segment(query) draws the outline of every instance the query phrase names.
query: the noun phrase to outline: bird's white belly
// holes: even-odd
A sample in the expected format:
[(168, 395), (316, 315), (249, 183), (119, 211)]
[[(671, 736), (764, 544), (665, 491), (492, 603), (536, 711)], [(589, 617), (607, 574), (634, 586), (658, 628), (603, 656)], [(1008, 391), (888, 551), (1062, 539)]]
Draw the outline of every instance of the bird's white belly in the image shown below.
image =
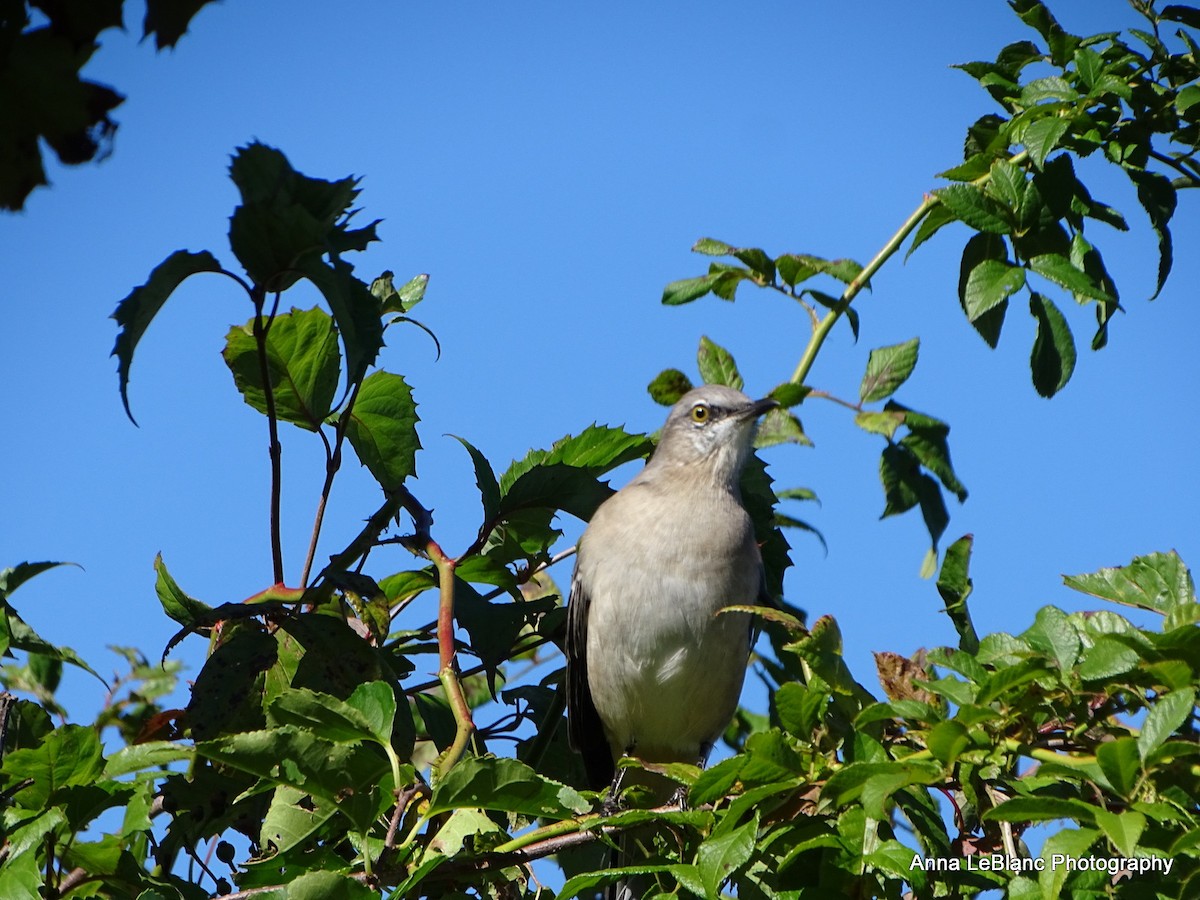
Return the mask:
[[(720, 735), (735, 711), (742, 686), (749, 647), (749, 618), (744, 614), (716, 614), (723, 606), (754, 603), (758, 587), (757, 570), (733, 571), (724, 553), (708, 559), (678, 548), (674, 560), (648, 559), (635, 551), (592, 571), (592, 605), (589, 618), (589, 687), (614, 751), (631, 750), (643, 759), (696, 761)], [(638, 585), (639, 598), (629, 597), (628, 585)]]

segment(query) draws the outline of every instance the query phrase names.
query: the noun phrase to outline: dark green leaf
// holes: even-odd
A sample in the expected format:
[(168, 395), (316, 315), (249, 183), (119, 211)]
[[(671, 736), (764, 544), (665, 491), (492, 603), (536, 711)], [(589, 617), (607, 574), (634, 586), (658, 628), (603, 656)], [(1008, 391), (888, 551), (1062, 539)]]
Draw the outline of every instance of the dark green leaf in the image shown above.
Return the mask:
[[(272, 319), (265, 340), (266, 369), (277, 417), (310, 431), (317, 431), (332, 407), (340, 376), (340, 355), (333, 321), (322, 309), (304, 310), (293, 309)], [(259, 353), (252, 320), (244, 326), (232, 328), (227, 335), (223, 356), (246, 403), (263, 414), (268, 413)]]
[(1033, 382), (1036, 390), (1043, 397), (1051, 397), (1064, 387), (1072, 375), (1076, 360), (1076, 352), (1073, 337), (1066, 320), (1053, 302), (1037, 292), (1030, 292), (1030, 310), (1038, 324), (1030, 362)]
[(676, 369), (666, 369), (659, 373), (648, 386), (648, 391), (651, 397), (655, 402), (665, 406), (672, 406), (685, 394), (694, 387), (686, 374)]
[(25, 582), (50, 569), (66, 565), (77, 565), (73, 563), (43, 561), (35, 563), (24, 562), (12, 567), (0, 570), (0, 600), (16, 591)]
[[(379, 722), (372, 722), (350, 702), (346, 702), (328, 694), (306, 689), (287, 689), (273, 699), (267, 710), (269, 726), (295, 726), (313, 734), (317, 738), (334, 743), (349, 743), (378, 740)], [(394, 696), (392, 702), (392, 715), (386, 718), (386, 730), (389, 737), (395, 709)], [(390, 686), (377, 682), (371, 684), (380, 684), (391, 694)]]
[(1000, 236), (991, 234), (975, 234), (965, 245), (961, 256), (958, 289), (959, 301), (964, 313), (968, 313), (968, 320), (989, 346), (994, 349), (997, 345), (1008, 305), (1007, 300), (1003, 300), (971, 320), (967, 304), (967, 285), (975, 269), (984, 261), (997, 261), (1007, 265), (1007, 248), (1004, 241)]
[(198, 272), (219, 272), (222, 268), (213, 255), (205, 251), (198, 253), (180, 250), (173, 253), (153, 270), (146, 283), (136, 288), (120, 302), (112, 316), (120, 328), (112, 354), (118, 358), (119, 389), (126, 413), (133, 422), (127, 394), (131, 362), (137, 345), (155, 316), (182, 281)]
[(573, 788), (543, 777), (526, 765), (514, 759), (465, 757), (436, 785), (427, 813), (431, 816), (461, 807), (472, 807), (556, 819), (564, 819), (587, 811), (591, 805)]
[(1082, 647), (1078, 632), (1065, 613), (1051, 605), (1040, 609), (1036, 615), (1034, 624), (1020, 636), (1033, 648), (1055, 662), (1062, 673), (1073, 672)]
[(1015, 797), (986, 812), (983, 818), (988, 821), (1029, 822), (1039, 822), (1060, 819), (1071, 819), (1084, 824), (1093, 824), (1096, 807), (1081, 800), (1063, 799), (1048, 797)]
[(865, 403), (884, 399), (891, 396), (908, 379), (918, 362), (919, 338), (914, 338), (902, 343), (874, 349), (870, 352), (866, 370), (860, 386), (860, 400)]
[(410, 388), (401, 376), (378, 370), (363, 381), (346, 426), (346, 436), (359, 458), (385, 490), (394, 490), (415, 473), (415, 453), (421, 447), (416, 431), (418, 417)]
[(394, 274), (390, 271), (385, 271), (370, 284), (370, 292), (380, 301), (382, 314), (395, 313), (406, 313), (423, 300), (429, 281), (429, 274), (417, 274), (397, 290), (393, 285)]
[(742, 262), (753, 272), (760, 277), (757, 280), (767, 284), (772, 284), (775, 280), (775, 263), (761, 248), (739, 248), (734, 251), (734, 256)]
[(775, 263), (779, 276), (784, 283), (792, 287), (812, 277), (818, 273), (818, 269), (809, 263), (809, 258), (794, 254), (785, 254), (775, 259)]
[(147, 0), (143, 28), (143, 38), (154, 36), (157, 50), (175, 46), (178, 41), (186, 32), (191, 20), (202, 8), (214, 0)]
[(1192, 28), (1200, 28), (1200, 11), (1194, 7), (1185, 5), (1172, 5), (1164, 6), (1159, 13), (1161, 18), (1171, 21), (1179, 22)]
[(1136, 669), (1141, 659), (1140, 653), (1125, 642), (1106, 636), (1101, 636), (1087, 651), (1078, 668), (1079, 677), (1085, 681), (1102, 681), (1106, 682), (1115, 676), (1124, 674)]
[(706, 896), (717, 897), (722, 884), (750, 860), (755, 847), (759, 817), (755, 815), (752, 819), (740, 827), (724, 833), (716, 833), (701, 845), (697, 854), (696, 866), (706, 891)]
[(804, 446), (812, 446), (812, 441), (808, 438), (798, 417), (786, 409), (776, 408), (768, 411), (759, 425), (756, 434), (754, 445), (757, 449), (784, 443), (792, 443)]
[(739, 390), (745, 385), (731, 353), (705, 336), (702, 336), (697, 355), (697, 362), (701, 377), (706, 384), (714, 384), (725, 385)]
[(477, 486), (480, 492), (483, 506), (483, 518), (485, 523), (492, 522), (498, 514), (501, 501), (500, 487), (490, 463), (482, 453), (466, 440), (460, 437), (452, 435), (463, 445), (470, 455), (474, 468)]
[(969, 574), (970, 559), (973, 546), (973, 536), (967, 534), (954, 542), (946, 550), (936, 584), (937, 589), (945, 605), (944, 609), (954, 625), (959, 637), (959, 648), (966, 654), (975, 654), (979, 647), (979, 640), (972, 621), (967, 603), (973, 587)]
[(967, 728), (959, 722), (954, 720), (949, 720), (938, 723), (930, 730), (926, 739), (927, 747), (934, 758), (947, 765), (953, 765), (960, 754), (970, 746), (971, 742)]
[(1139, 200), (1149, 217), (1153, 228), (1159, 240), (1159, 263), (1157, 273), (1156, 288), (1152, 298), (1157, 297), (1164, 285), (1173, 263), (1172, 237), (1168, 225), (1174, 213), (1177, 202), (1176, 192), (1169, 179), (1157, 173), (1128, 168), (1127, 173), (1136, 186)]
[(379, 304), (366, 285), (353, 275), (353, 267), (336, 257), (328, 265), (315, 256), (296, 266), (297, 271), (315, 285), (329, 305), (335, 324), (343, 342), (349, 386), (358, 383), (375, 360), (383, 344), (383, 330)]

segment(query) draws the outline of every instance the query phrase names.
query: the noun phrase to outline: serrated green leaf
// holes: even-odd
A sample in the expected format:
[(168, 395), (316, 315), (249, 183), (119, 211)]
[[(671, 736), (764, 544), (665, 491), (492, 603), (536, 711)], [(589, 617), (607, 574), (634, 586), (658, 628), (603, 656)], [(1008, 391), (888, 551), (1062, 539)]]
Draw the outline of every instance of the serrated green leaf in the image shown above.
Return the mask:
[(926, 744), (931, 754), (937, 759), (948, 766), (953, 764), (961, 753), (969, 747), (971, 743), (968, 730), (962, 723), (954, 720), (948, 720), (936, 724), (929, 732), (926, 739)]
[(812, 391), (809, 387), (791, 382), (786, 382), (777, 386), (769, 392), (768, 397), (772, 398), (784, 409), (789, 409), (801, 404)]
[(983, 818), (988, 821), (1027, 822), (1051, 821), (1057, 819), (1070, 819), (1089, 825), (1094, 823), (1096, 807), (1082, 800), (1066, 799), (1051, 797), (1018, 796), (1004, 802), (985, 812)]
[(665, 406), (672, 406), (685, 394), (693, 388), (692, 383), (686, 374), (677, 369), (666, 369), (659, 373), (649, 385), (647, 389), (651, 397), (655, 402)]
[(1055, 116), (1045, 116), (1031, 123), (1022, 133), (1022, 143), (1028, 151), (1031, 159), (1038, 168), (1044, 167), (1048, 155), (1055, 150), (1070, 127), (1070, 120)]
[(896, 411), (864, 411), (855, 414), (855, 424), (868, 433), (880, 434), (890, 439), (894, 437), (896, 431), (904, 423), (904, 413)]
[(1115, 676), (1124, 674), (1136, 669), (1141, 659), (1140, 653), (1122, 641), (1102, 635), (1085, 653), (1078, 669), (1079, 677), (1085, 681), (1107, 681)]
[(346, 428), (346, 436), (361, 461), (385, 490), (394, 490), (415, 473), (415, 455), (421, 445), (415, 428), (419, 419), (411, 390), (402, 376), (382, 371), (376, 371), (364, 379), (356, 397)]
[(936, 190), (934, 194), (944, 206), (952, 212), (957, 219), (978, 231), (996, 234), (1007, 234), (1012, 230), (1004, 208), (980, 189), (972, 185), (964, 184), (955, 184), (950, 186)]
[[(905, 259), (911, 256), (915, 250), (935, 235), (942, 227), (957, 220), (956, 216), (943, 204), (939, 204), (932, 207), (917, 229), (906, 253)], [(947, 172), (942, 175), (946, 177)]]
[(378, 300), (373, 296), (368, 286), (353, 275), (353, 267), (335, 256), (328, 265), (317, 256), (296, 264), (297, 273), (308, 279), (320, 292), (328, 304), (343, 344), (348, 382), (352, 385), (359, 382), (376, 359), (383, 345), (383, 327)]
[[(969, 576), (970, 559), (973, 546), (973, 536), (965, 535), (951, 544), (946, 550), (936, 584), (937, 589), (945, 605), (944, 609), (954, 625), (959, 637), (959, 648), (963, 655), (975, 654), (979, 647), (979, 639), (971, 618), (967, 601), (973, 589), (973, 584)], [(976, 680), (983, 675), (981, 670), (973, 674)]]
[(0, 600), (16, 591), (21, 585), (45, 571), (62, 566), (75, 566), (75, 563), (42, 561), (34, 563), (23, 562), (11, 567), (0, 570)]
[(1082, 644), (1078, 633), (1068, 616), (1056, 607), (1048, 606), (1040, 609), (1036, 615), (1034, 624), (1021, 635), (1029, 645), (1055, 662), (1063, 674), (1072, 671), (1079, 656)]
[(196, 755), (191, 746), (160, 740), (128, 745), (114, 752), (105, 763), (103, 773), (106, 778), (115, 778), (122, 775), (168, 765), (175, 762), (192, 761)]
[(786, 284), (792, 287), (809, 279), (818, 273), (818, 269), (810, 263), (809, 258), (801, 255), (793, 254), (784, 254), (774, 260), (780, 279)]
[(706, 891), (706, 896), (717, 897), (721, 885), (749, 861), (755, 847), (758, 825), (758, 814), (741, 827), (723, 834), (715, 834), (703, 843), (698, 850), (696, 866)]
[(768, 411), (764, 416), (757, 429), (754, 445), (757, 449), (785, 443), (792, 443), (804, 446), (813, 446), (812, 441), (808, 438), (798, 417), (785, 408), (775, 408)]
[(221, 267), (213, 255), (206, 251), (195, 253), (178, 249), (152, 271), (147, 281), (121, 300), (112, 316), (120, 328), (112, 354), (118, 358), (119, 390), (124, 408), (131, 421), (135, 421), (132, 416), (127, 392), (133, 355), (137, 345), (152, 321), (170, 296), (187, 277), (200, 272), (221, 272)]
[(973, 324), (979, 321), (983, 316), (1005, 303), (1010, 296), (1025, 285), (1025, 270), (1003, 260), (993, 259), (985, 259), (974, 266), (967, 278), (962, 299), (965, 312)]
[(1159, 697), (1152, 707), (1137, 738), (1137, 744), (1140, 756), (1144, 759), (1162, 744), (1192, 716), (1196, 701), (1196, 693), (1192, 688), (1172, 691)]
[(1130, 797), (1141, 775), (1141, 760), (1137, 739), (1130, 737), (1120, 737), (1115, 740), (1100, 743), (1096, 751), (1097, 761), (1102, 772), (1117, 793), (1123, 797)]
[(427, 814), (431, 816), (460, 807), (482, 808), (556, 819), (568, 818), (588, 810), (591, 805), (573, 788), (542, 776), (516, 759), (467, 757), (461, 760), (436, 784)]
[(706, 384), (714, 384), (725, 385), (741, 391), (744, 383), (732, 354), (705, 336), (702, 335), (697, 355), (697, 362), (701, 377)]
[(1029, 269), (1080, 297), (1109, 302), (1116, 300), (1099, 285), (1087, 273), (1073, 265), (1067, 257), (1055, 253), (1037, 255), (1027, 261)]
[(474, 468), (477, 486), (480, 492), (483, 508), (483, 518), (485, 523), (493, 521), (499, 511), (501, 498), (500, 487), (490, 463), (482, 453), (466, 440), (460, 437), (451, 435), (463, 445), (470, 455)]
[[(336, 331), (331, 317), (318, 307), (307, 311), (295, 309), (274, 317), (265, 338), (266, 366), (276, 417), (310, 431), (318, 430), (332, 407), (340, 375), (340, 357)], [(230, 328), (222, 355), (245, 402), (265, 415), (268, 410), (253, 319), (244, 326)]]
[(711, 292), (721, 273), (711, 274), (673, 281), (664, 288), (661, 303), (665, 305), (679, 305), (691, 302), (702, 297)]
[(1089, 575), (1064, 576), (1064, 584), (1074, 589), (1110, 602), (1153, 611), (1168, 615), (1179, 606), (1195, 602), (1195, 589), (1190, 573), (1176, 552), (1156, 553), (1135, 558), (1128, 566), (1102, 569)]
[(8, 783), (14, 785), (27, 781), (31, 782), (12, 795), (16, 804), (24, 809), (39, 810), (46, 806), (55, 792), (66, 786), (91, 784), (102, 774), (104, 764), (99, 737), (93, 728), (77, 725), (63, 725), (46, 735), (39, 746), (11, 751), (5, 755), (0, 770), (9, 778)]
[(1126, 172), (1137, 188), (1138, 199), (1148, 216), (1159, 241), (1159, 263), (1157, 271), (1156, 288), (1151, 299), (1157, 298), (1162, 289), (1173, 265), (1173, 245), (1169, 224), (1177, 204), (1176, 190), (1169, 179), (1157, 173), (1127, 167)]
[(1037, 321), (1037, 331), (1030, 362), (1033, 383), (1039, 395), (1049, 398), (1053, 396), (1066, 385), (1073, 373), (1076, 361), (1076, 351), (1073, 337), (1065, 318), (1054, 303), (1037, 292), (1030, 292), (1030, 311)]
[(1140, 812), (1129, 810), (1117, 813), (1102, 809), (1097, 809), (1095, 815), (1097, 824), (1116, 849), (1125, 857), (1132, 857), (1146, 826), (1146, 818)]
[(917, 364), (919, 351), (919, 338), (914, 338), (898, 344), (877, 348), (870, 352), (866, 369), (860, 387), (860, 400), (865, 403), (881, 400), (891, 396), (909, 377)]
[(729, 256), (735, 254), (736, 248), (724, 242), (714, 239), (705, 237), (698, 240), (692, 247), (692, 251), (701, 254), (711, 256)]

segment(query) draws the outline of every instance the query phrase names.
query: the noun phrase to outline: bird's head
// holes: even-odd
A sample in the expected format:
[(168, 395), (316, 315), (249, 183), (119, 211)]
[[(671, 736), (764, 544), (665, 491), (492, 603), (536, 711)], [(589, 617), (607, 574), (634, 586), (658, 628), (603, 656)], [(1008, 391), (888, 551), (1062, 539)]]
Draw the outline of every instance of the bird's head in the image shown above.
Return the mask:
[(779, 403), (769, 398), (754, 400), (737, 390), (722, 385), (705, 385), (689, 391), (671, 408), (652, 461), (658, 466), (689, 466), (711, 473), (715, 481), (732, 485), (736, 484), (742, 468), (751, 451), (757, 419)]

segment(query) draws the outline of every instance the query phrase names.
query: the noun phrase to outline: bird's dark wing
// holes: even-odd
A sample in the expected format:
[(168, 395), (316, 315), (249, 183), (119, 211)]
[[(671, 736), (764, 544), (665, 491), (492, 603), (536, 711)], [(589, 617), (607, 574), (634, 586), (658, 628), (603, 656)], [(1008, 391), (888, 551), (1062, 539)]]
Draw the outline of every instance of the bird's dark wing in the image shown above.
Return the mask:
[(566, 661), (566, 681), (569, 742), (572, 748), (581, 755), (590, 787), (598, 791), (609, 785), (615, 773), (615, 766), (600, 717), (594, 705), (588, 680), (587, 645), (587, 627), (590, 599), (581, 584), (577, 569), (572, 581), (568, 610), (565, 647)]

